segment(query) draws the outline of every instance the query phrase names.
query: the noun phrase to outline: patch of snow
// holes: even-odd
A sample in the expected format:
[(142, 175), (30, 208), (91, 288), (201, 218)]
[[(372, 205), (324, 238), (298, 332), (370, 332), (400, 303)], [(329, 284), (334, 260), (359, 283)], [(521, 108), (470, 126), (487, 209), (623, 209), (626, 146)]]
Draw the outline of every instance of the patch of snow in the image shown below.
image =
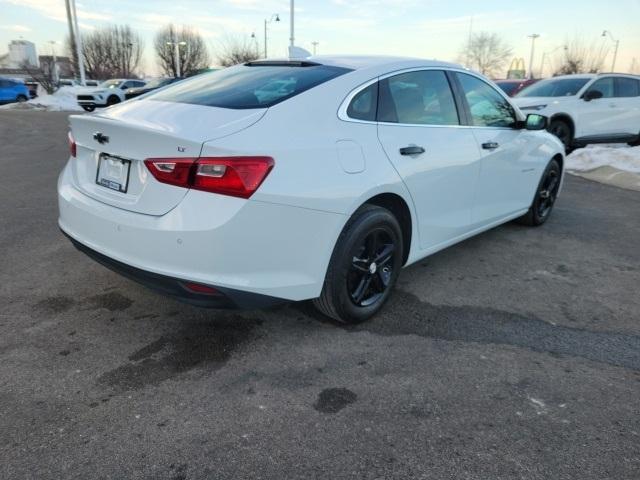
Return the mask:
[(76, 96), (78, 91), (77, 87), (62, 87), (51, 95), (45, 94), (26, 102), (18, 103), (13, 103), (0, 107), (3, 109), (23, 109), (30, 110), (53, 111), (83, 111), (82, 107), (78, 105)]
[(592, 146), (592, 147), (576, 150), (566, 158), (566, 167), (568, 171), (585, 172), (608, 166), (622, 171), (634, 173), (640, 173), (640, 147), (622, 147), (612, 148), (612, 146)]

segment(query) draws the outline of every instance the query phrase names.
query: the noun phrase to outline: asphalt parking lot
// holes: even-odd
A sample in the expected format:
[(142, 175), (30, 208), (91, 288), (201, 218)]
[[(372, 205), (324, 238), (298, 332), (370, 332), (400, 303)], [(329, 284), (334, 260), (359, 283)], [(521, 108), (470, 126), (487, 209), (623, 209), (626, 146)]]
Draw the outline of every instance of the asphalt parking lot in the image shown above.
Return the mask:
[(509, 224), (457, 245), (405, 270), (393, 299), (379, 318), (356, 328), (344, 328), (323, 320), (306, 304), (293, 304), (270, 311), (224, 312), (201, 310), (166, 299), (114, 274), (77, 252), (57, 228), (56, 178), (67, 158), (67, 114), (60, 113), (0, 111), (0, 422), (0, 479), (343, 479), (639, 479), (640, 466), (640, 194), (569, 176), (550, 222), (537, 230)]

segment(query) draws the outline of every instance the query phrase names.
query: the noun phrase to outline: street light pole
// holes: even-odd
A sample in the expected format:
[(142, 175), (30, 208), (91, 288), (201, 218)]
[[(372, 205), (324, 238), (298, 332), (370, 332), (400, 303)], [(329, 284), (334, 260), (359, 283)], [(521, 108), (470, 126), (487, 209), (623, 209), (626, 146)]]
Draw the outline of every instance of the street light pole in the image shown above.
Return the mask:
[(542, 56), (542, 59), (540, 69), (540, 75), (541, 79), (543, 77), (544, 69), (545, 62), (547, 57), (559, 50), (560, 48), (564, 48), (565, 52), (569, 48), (565, 45), (561, 45), (552, 50), (548, 52), (544, 52)]
[(293, 47), (295, 42), (294, 29), (294, 0), (290, 0), (290, 46)]
[(167, 45), (173, 45), (175, 50), (174, 49), (174, 54), (176, 69), (176, 78), (182, 77), (181, 76), (181, 67), (180, 62), (179, 47), (181, 46), (188, 45), (188, 43), (184, 41), (176, 42), (178, 41), (170, 41), (165, 43), (167, 43)]
[(312, 42), (313, 48), (313, 55), (316, 55), (317, 51), (317, 47), (319, 43), (318, 41), (314, 41)]
[(535, 40), (540, 37), (540, 34), (532, 34), (527, 37), (532, 39), (531, 50), (530, 60), (529, 65), (529, 78), (532, 79), (534, 78), (533, 71), (534, 54), (535, 50)]
[(55, 44), (58, 42), (51, 40), (46, 43), (48, 43), (52, 45), (52, 69), (51, 74), (52, 72), (52, 78), (53, 82), (57, 85), (59, 80), (58, 76), (58, 72), (56, 55)]
[(268, 42), (267, 31), (268, 24), (274, 21), (278, 22), (280, 21), (279, 14), (275, 13), (268, 19), (264, 19), (264, 58), (267, 58), (268, 55), (267, 40)]
[(604, 37), (609, 36), (610, 38), (615, 44), (614, 54), (612, 63), (612, 67), (611, 72), (615, 72), (615, 68), (619, 46), (620, 41), (618, 40), (620, 39), (615, 39), (610, 31), (606, 30), (605, 30), (602, 35)]

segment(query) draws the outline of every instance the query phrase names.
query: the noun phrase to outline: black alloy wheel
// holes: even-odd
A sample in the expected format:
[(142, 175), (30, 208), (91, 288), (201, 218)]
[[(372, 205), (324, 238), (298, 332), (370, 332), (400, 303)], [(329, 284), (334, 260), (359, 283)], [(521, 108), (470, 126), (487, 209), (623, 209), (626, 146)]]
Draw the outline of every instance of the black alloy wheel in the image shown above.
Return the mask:
[(368, 233), (360, 245), (356, 247), (353, 253), (352, 262), (347, 278), (347, 287), (352, 302), (359, 307), (368, 307), (381, 299), (389, 287), (393, 272), (393, 261), (397, 250), (393, 233), (381, 227)]
[(559, 162), (554, 158), (548, 164), (541, 178), (534, 198), (531, 206), (526, 214), (516, 220), (519, 223), (530, 226), (539, 226), (546, 222), (551, 213), (558, 195), (562, 174)]
[(392, 212), (380, 206), (364, 204), (351, 218), (344, 228), (334, 248), (328, 268), (320, 297), (313, 301), (317, 309), (327, 316), (342, 323), (354, 324), (363, 322), (380, 311), (390, 296), (397, 279), (404, 260), (403, 253), (404, 249), (402, 228)]

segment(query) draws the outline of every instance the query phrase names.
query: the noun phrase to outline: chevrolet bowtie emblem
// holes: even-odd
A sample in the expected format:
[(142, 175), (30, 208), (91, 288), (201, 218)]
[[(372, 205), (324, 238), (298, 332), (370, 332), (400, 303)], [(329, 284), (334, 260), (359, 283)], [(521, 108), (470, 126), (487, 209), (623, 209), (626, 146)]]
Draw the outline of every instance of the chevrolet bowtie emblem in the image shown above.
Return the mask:
[(109, 137), (105, 135), (100, 132), (97, 132), (93, 134), (93, 139), (97, 141), (98, 143), (103, 144), (108, 143), (109, 141)]

